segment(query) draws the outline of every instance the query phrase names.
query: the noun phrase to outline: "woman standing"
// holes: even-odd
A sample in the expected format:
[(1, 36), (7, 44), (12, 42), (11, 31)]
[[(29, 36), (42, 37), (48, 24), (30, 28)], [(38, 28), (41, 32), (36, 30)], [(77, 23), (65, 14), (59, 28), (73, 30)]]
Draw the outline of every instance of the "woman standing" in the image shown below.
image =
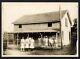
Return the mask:
[(21, 51), (24, 51), (25, 45), (25, 41), (23, 37), (22, 36), (21, 43)]
[(29, 41), (28, 36), (25, 41), (25, 48), (28, 52), (29, 46)]
[(41, 47), (41, 38), (39, 36), (38, 41), (38, 46)]
[(48, 47), (48, 37), (46, 35), (44, 39), (45, 45), (45, 47)]
[(34, 39), (32, 38), (30, 38), (30, 46), (31, 52), (34, 48)]
[(49, 39), (49, 43), (50, 47), (53, 47), (53, 40), (51, 36)]

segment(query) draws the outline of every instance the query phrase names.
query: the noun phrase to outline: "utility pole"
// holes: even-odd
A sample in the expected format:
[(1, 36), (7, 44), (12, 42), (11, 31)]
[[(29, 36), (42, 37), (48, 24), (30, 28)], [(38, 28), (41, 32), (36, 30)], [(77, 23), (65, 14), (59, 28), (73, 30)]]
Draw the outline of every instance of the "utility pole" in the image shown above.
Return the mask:
[(62, 40), (62, 36), (61, 25), (61, 6), (59, 4), (59, 14), (60, 26), (60, 31), (61, 35), (60, 33), (61, 39), (61, 50), (63, 47)]

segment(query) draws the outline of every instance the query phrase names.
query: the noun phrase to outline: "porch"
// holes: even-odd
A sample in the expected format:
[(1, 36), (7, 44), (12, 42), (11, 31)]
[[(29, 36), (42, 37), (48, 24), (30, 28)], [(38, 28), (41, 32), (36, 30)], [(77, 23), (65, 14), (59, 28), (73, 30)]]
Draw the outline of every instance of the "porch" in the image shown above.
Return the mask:
[[(62, 48), (61, 44), (62, 45), (61, 39), (60, 35), (61, 36), (59, 32), (27, 32), (29, 33), (24, 32), (20, 32), (18, 33), (14, 33), (14, 35), (15, 41), (14, 39), (15, 43), (13, 44), (16, 44), (19, 48), (20, 46), (20, 42), (23, 36), (25, 40), (27, 37), (33, 37), (33, 38), (35, 42), (35, 46), (34, 44), (36, 50), (37, 49), (43, 49), (41, 48), (48, 49), (61, 49)], [(52, 45), (51, 47), (49, 42), (48, 41), (48, 46), (46, 48), (44, 45), (45, 42), (43, 41), (45, 36), (47, 36), (48, 40), (49, 40), (50, 37), (53, 37), (52, 40), (55, 41), (56, 39), (57, 43), (54, 42)], [(38, 38), (40, 38), (41, 43), (39, 42)], [(40, 43), (41, 45), (38, 44)], [(57, 45), (57, 46), (56, 47), (56, 45)]]

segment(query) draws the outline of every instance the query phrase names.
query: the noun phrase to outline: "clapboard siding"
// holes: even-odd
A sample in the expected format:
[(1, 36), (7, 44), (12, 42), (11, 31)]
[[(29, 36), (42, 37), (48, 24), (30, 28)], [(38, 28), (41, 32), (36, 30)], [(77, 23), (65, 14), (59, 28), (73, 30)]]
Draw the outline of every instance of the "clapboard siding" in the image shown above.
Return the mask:
[(26, 25), (22, 25), (22, 28), (19, 28), (19, 25), (14, 25), (14, 30), (17, 31), (21, 31), (34, 30), (47, 30), (56, 29), (60, 29), (60, 23), (59, 22), (57, 23), (52, 23), (52, 27), (48, 27), (48, 23), (38, 24), (32, 24)]
[[(62, 32), (63, 36), (62, 37), (63, 45), (67, 45), (70, 44), (69, 33), (70, 31), (71, 33), (71, 29), (70, 24), (67, 14), (68, 13), (66, 13), (61, 21), (61, 30), (63, 33)], [(65, 22), (67, 22), (67, 27), (65, 26)]]

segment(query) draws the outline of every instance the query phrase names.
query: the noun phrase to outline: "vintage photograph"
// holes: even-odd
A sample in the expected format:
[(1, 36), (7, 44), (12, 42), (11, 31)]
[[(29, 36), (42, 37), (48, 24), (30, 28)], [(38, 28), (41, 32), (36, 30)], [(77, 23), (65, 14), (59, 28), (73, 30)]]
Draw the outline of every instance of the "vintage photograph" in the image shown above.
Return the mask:
[(2, 48), (2, 57), (32, 57), (36, 56), (34, 57), (78, 57), (78, 39), (79, 41), (78, 36), (78, 3), (76, 2), (33, 2), (35, 3), (29, 2), (30, 3), (26, 2), (2, 2), (2, 37), (1, 41), (3, 42), (1, 42)]

